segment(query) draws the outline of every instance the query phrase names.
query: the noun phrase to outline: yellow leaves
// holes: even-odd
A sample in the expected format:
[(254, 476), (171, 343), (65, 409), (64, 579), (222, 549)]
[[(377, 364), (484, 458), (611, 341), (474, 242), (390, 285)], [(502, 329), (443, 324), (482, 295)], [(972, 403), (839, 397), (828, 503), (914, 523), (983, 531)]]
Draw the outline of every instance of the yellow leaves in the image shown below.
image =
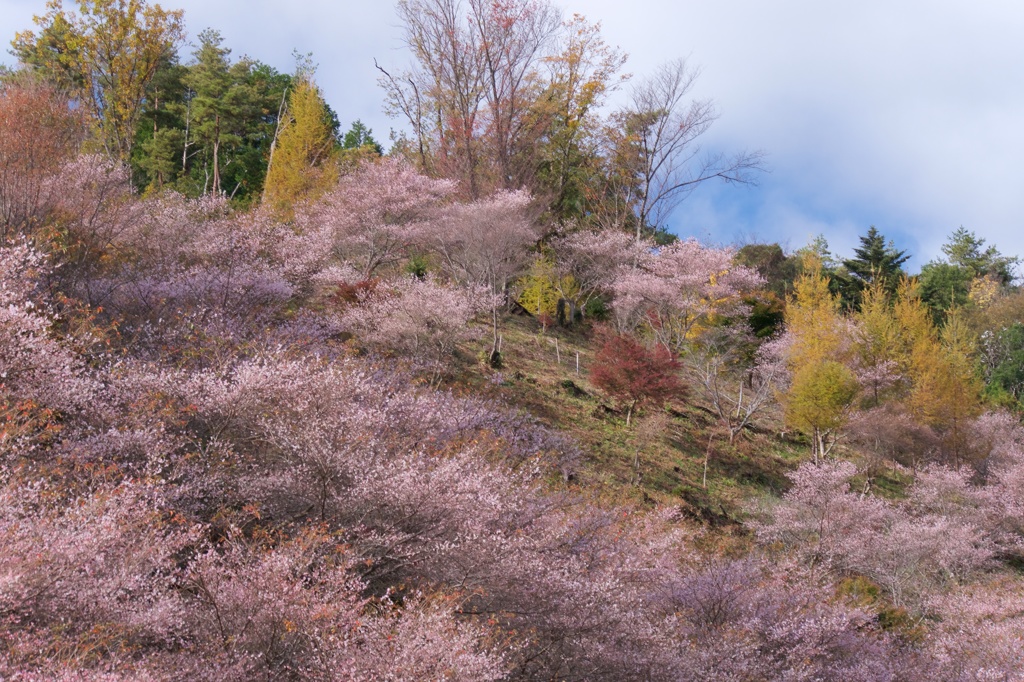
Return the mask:
[(804, 272), (795, 283), (795, 297), (787, 306), (786, 323), (793, 340), (785, 358), (793, 377), (789, 389), (783, 397), (787, 423), (812, 435), (814, 458), (827, 454), (829, 436), (845, 422), (848, 410), (860, 388), (853, 374), (843, 363), (849, 353), (847, 339), (849, 327), (841, 315), (838, 297), (832, 294), (822, 270), (820, 261), (812, 255), (804, 257)]
[(955, 310), (951, 311), (940, 336), (935, 328), (929, 312), (919, 298), (917, 284), (911, 281), (904, 281), (900, 286), (899, 297), (894, 307), (894, 315), (900, 329), (900, 365), (913, 385), (908, 400), (911, 412), (921, 423), (936, 427), (957, 429), (957, 423), (969, 416), (975, 416), (980, 408), (980, 385), (973, 370), (973, 349), (968, 331), (960, 314)]
[(273, 148), (264, 191), (264, 202), (286, 217), (290, 217), (295, 203), (318, 198), (338, 181), (337, 153), (334, 137), (327, 114), (326, 105), (312, 80), (305, 78), (300, 80), (290, 95), (286, 121)]
[(832, 359), (838, 356), (844, 340), (843, 327), (839, 299), (829, 289), (828, 280), (822, 272), (820, 261), (805, 258), (805, 271), (794, 283), (795, 296), (788, 304), (786, 312), (786, 325), (794, 337), (794, 344), (789, 353), (791, 367)]
[(840, 427), (845, 420), (845, 413), (859, 390), (859, 386), (852, 372), (841, 363), (831, 360), (824, 360), (799, 367), (793, 376), (790, 390), (785, 404), (787, 422), (808, 431), (829, 431)]
[(999, 296), (1002, 291), (1003, 286), (999, 280), (991, 275), (976, 278), (971, 282), (968, 296), (971, 303), (980, 308), (985, 308), (992, 304)]
[(12, 44), (19, 59), (42, 70), (63, 86), (79, 88), (97, 125), (98, 143), (109, 153), (125, 161), (129, 157), (146, 89), (161, 62), (184, 36), (184, 15), (182, 10), (166, 11), (158, 5), (150, 6), (143, 0), (78, 0), (79, 14), (65, 13), (61, 0), (47, 2), (48, 13), (33, 20), (41, 29), (38, 36), (30, 31), (17, 33)]
[(519, 281), (522, 291), (518, 300), (521, 306), (530, 313), (538, 316), (545, 315), (552, 317), (556, 316), (558, 299), (562, 298), (568, 300), (572, 299), (578, 292), (579, 288), (575, 280), (571, 275), (559, 276), (553, 263), (548, 258), (539, 258), (533, 264), (528, 275)]

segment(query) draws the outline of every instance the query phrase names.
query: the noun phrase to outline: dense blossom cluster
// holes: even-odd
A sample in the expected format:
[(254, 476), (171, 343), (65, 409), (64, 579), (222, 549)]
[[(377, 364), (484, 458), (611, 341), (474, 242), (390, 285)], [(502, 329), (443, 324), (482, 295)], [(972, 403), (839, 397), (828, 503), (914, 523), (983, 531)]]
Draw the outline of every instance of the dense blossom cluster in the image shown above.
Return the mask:
[[(450, 188), (390, 161), (347, 176), (337, 190), (285, 223), (264, 212), (236, 213), (222, 199), (134, 198), (121, 171), (87, 156), (59, 171), (66, 190), (47, 232), (30, 230), (0, 251), (0, 675), (17, 679), (380, 680), (836, 680), (1017, 679), (1021, 626), (1013, 600), (999, 604), (1000, 559), (1019, 555), (1024, 529), (1024, 435), (1012, 417), (986, 414), (972, 424), (985, 451), (976, 472), (923, 469), (905, 500), (888, 502), (850, 485), (852, 466), (826, 464), (798, 469), (789, 494), (762, 515), (756, 532), (766, 545), (745, 558), (704, 556), (687, 524), (673, 510), (641, 511), (551, 489), (552, 473), (568, 477), (582, 454), (567, 437), (506, 406), (438, 389), (477, 315), (488, 312), (492, 323), (540, 235), (529, 215), (529, 197), (513, 191), (467, 204), (447, 204)], [(644, 327), (643, 341), (628, 337), (637, 357), (664, 358), (666, 392), (679, 393), (672, 353), (699, 327), (741, 309), (740, 293), (759, 282), (754, 272), (731, 265), (731, 253), (687, 242), (659, 249), (624, 236), (582, 234), (555, 240), (555, 267), (577, 279), (581, 308), (589, 296), (609, 296), (621, 331)], [(842, 585), (864, 579), (891, 604), (926, 620), (923, 637), (887, 626), (878, 606)], [(775, 372), (786, 341), (763, 349), (758, 371)], [(399, 266), (422, 254), (432, 259), (433, 273), (410, 273)]]

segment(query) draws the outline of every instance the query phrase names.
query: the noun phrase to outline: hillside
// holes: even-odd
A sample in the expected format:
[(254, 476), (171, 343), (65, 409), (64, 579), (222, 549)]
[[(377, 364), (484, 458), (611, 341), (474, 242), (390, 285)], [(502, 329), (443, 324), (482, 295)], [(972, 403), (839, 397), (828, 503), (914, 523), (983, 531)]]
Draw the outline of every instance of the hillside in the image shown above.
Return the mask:
[[(686, 80), (685, 64), (660, 72), (630, 109), (598, 122), (593, 111), (624, 59), (580, 16), (563, 25), (547, 4), (471, 5), (477, 24), (451, 30), (482, 51), (496, 36), (563, 36), (567, 50), (543, 83), (538, 61), (520, 60), (528, 92), (509, 98), (479, 94), (480, 112), (457, 111), (459, 78), (427, 93), (440, 116), (385, 151), (360, 124), (342, 137), (307, 60), (286, 77), (248, 58), (232, 63), (217, 32), (204, 31), (192, 63), (177, 61), (183, 16), (159, 8), (81, 3), (79, 15), (55, 6), (14, 42), (25, 68), (0, 80), (0, 677), (21, 680), (687, 680), (974, 681), (1024, 679), (1024, 424), (1024, 296), (1011, 258), (963, 228), (949, 236), (945, 259), (908, 274), (906, 254), (872, 227), (849, 258), (838, 260), (821, 238), (790, 254), (777, 244), (715, 245), (674, 238), (658, 220), (677, 197), (642, 163), (644, 133), (709, 113), (657, 98)], [(439, 58), (421, 11), (432, 4), (401, 2), (400, 17), (422, 38), (421, 67)], [(743, 182), (758, 160), (742, 153), (707, 177)], [(425, 82), (419, 73), (386, 83), (393, 107)], [(116, 26), (137, 38), (107, 60), (95, 57)], [(490, 124), (459, 128), (471, 112)]]

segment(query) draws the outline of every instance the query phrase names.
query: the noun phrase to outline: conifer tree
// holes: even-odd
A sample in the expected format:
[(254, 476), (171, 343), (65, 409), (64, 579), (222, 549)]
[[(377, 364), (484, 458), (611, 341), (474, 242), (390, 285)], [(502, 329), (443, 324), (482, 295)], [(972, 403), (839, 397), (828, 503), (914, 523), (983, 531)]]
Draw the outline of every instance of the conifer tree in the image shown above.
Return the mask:
[(904, 278), (899, 285), (893, 310), (899, 331), (898, 358), (902, 369), (913, 379), (915, 355), (925, 358), (934, 351), (937, 340), (936, 332), (929, 311), (922, 301), (917, 280)]
[(897, 250), (891, 240), (887, 243), (884, 237), (875, 226), (871, 226), (866, 235), (860, 237), (861, 247), (854, 249), (855, 257), (851, 259), (845, 259), (843, 263), (849, 272), (864, 283), (871, 283), (877, 279), (881, 279), (889, 282), (891, 287), (895, 287), (902, 273), (901, 265), (911, 257), (904, 251)]
[(854, 250), (854, 258), (844, 260), (842, 264), (848, 273), (841, 278), (840, 287), (845, 303), (852, 307), (859, 305), (864, 289), (877, 281), (881, 281), (890, 293), (894, 292), (903, 274), (902, 266), (910, 257), (905, 251), (897, 250), (891, 240), (887, 242), (875, 226), (871, 226), (866, 235), (860, 237), (860, 246)]
[(954, 310), (949, 315), (940, 335), (931, 349), (920, 348), (913, 359), (915, 376), (914, 386), (909, 399), (912, 414), (922, 423), (934, 428), (942, 434), (947, 455), (953, 466), (959, 468), (967, 454), (967, 422), (981, 413), (981, 384), (974, 371), (973, 350), (969, 332), (959, 312)]
[(830, 291), (828, 279), (824, 273), (821, 261), (811, 253), (804, 253), (802, 266), (803, 274), (794, 282), (794, 297), (788, 305), (786, 315), (787, 328), (792, 332), (794, 339), (791, 355), (801, 359), (803, 363), (822, 360), (832, 356), (838, 351), (842, 342), (842, 330), (839, 298)]
[(207, 169), (208, 179), (204, 184), (204, 189), (216, 194), (222, 193), (222, 173), (221, 162), (223, 145), (241, 142), (240, 130), (245, 120), (256, 117), (253, 102), (255, 94), (245, 81), (252, 64), (245, 59), (231, 66), (229, 59), (230, 50), (222, 46), (223, 39), (218, 31), (208, 30), (200, 34), (200, 45), (195, 54), (196, 64), (189, 71), (186, 82), (194, 94), (191, 101), (191, 111), (193, 135), (205, 144), (209, 156)]
[(894, 314), (890, 297), (882, 281), (876, 280), (870, 284), (863, 294), (861, 308), (853, 318), (857, 326), (856, 343), (857, 361), (862, 382), (869, 395), (871, 406), (878, 406), (886, 390), (892, 388), (900, 379), (898, 358), (900, 343), (900, 329)]
[(300, 75), (288, 101), (288, 110), (278, 137), (273, 147), (264, 190), (264, 203), (287, 217), (291, 215), (292, 208), (297, 202), (315, 198), (324, 194), (338, 179), (336, 141), (329, 110), (317, 87), (309, 75)]
[(930, 312), (921, 299), (917, 282), (904, 280), (901, 284), (894, 312), (900, 331), (900, 365), (911, 383), (908, 406), (913, 417), (920, 423), (934, 428), (942, 435), (953, 466), (960, 465), (966, 453), (966, 422), (981, 412), (981, 384), (974, 370), (974, 353), (972, 337), (959, 311), (951, 311), (941, 332), (935, 328)]
[(785, 357), (791, 373), (790, 389), (782, 396), (787, 423), (807, 433), (812, 438), (812, 449), (815, 461), (827, 455), (835, 441), (836, 432), (844, 425), (848, 410), (856, 395), (858, 386), (855, 376), (842, 362), (844, 321), (841, 316), (839, 299), (829, 291), (828, 280), (823, 273), (820, 260), (806, 254), (803, 274), (794, 282), (795, 296), (786, 310), (787, 329), (793, 340)]

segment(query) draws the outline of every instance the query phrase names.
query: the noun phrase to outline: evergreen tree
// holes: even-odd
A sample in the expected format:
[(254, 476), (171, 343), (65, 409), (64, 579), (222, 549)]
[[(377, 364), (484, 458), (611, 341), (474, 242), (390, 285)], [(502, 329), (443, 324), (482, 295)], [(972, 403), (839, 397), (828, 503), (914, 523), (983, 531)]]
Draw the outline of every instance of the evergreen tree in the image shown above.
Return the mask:
[(1014, 269), (1018, 263), (1018, 258), (1003, 256), (993, 244), (982, 251), (986, 240), (978, 237), (961, 225), (949, 238), (946, 244), (942, 246), (942, 251), (947, 257), (950, 264), (967, 270), (973, 278), (991, 275), (1004, 285), (1010, 283), (1014, 278)]
[(232, 66), (229, 59), (230, 50), (222, 46), (223, 39), (218, 31), (206, 30), (199, 35), (200, 44), (195, 54), (196, 63), (189, 71), (186, 82), (194, 94), (191, 99), (190, 126), (196, 139), (204, 144), (205, 153), (203, 190), (216, 194), (222, 193), (221, 160), (225, 145), (242, 143), (241, 129), (244, 121), (255, 118), (254, 104), (255, 94), (245, 81), (252, 64), (245, 59)]
[(341, 144), (342, 149), (347, 150), (359, 149), (365, 147), (369, 147), (379, 156), (383, 156), (384, 152), (383, 148), (373, 137), (372, 130), (368, 128), (357, 118), (343, 138)]
[(984, 248), (985, 240), (977, 236), (972, 232), (960, 226), (941, 248), (947, 260), (934, 260), (923, 266), (920, 277), (922, 298), (932, 310), (937, 321), (941, 320), (947, 312), (954, 308), (969, 305), (972, 286), (982, 278), (989, 279), (998, 290), (1011, 284), (1015, 276), (1015, 269), (1019, 261), (1016, 257), (1003, 256), (994, 245)]
[(883, 282), (887, 291), (891, 293), (895, 292), (898, 282), (904, 274), (901, 266), (911, 257), (905, 251), (897, 250), (891, 240), (887, 242), (875, 226), (870, 226), (866, 235), (860, 237), (860, 247), (854, 249), (854, 258), (844, 260), (842, 264), (846, 271), (840, 279), (840, 290), (845, 306), (854, 308), (859, 306), (862, 293), (866, 287), (877, 280)]
[(137, 127), (131, 160), (133, 182), (140, 191), (158, 191), (168, 184), (172, 184), (185, 170), (183, 155), (185, 141), (184, 98), (189, 89), (185, 84), (188, 68), (180, 64), (176, 55), (168, 55), (147, 87), (143, 111)]

